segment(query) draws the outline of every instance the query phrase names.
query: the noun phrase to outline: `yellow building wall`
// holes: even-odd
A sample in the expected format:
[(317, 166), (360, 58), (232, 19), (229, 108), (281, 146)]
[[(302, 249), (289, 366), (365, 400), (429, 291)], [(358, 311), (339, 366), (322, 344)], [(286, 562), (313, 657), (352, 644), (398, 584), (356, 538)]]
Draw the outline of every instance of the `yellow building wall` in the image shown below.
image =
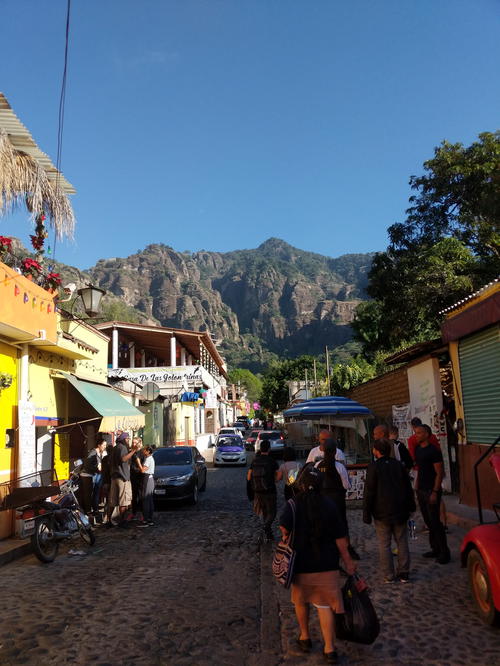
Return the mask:
[(179, 445), (186, 445), (195, 446), (195, 412), (194, 405), (190, 403), (179, 403), (181, 402), (172, 404), (172, 409), (175, 416), (175, 443)]
[[(7, 373), (13, 376), (13, 381), (10, 387), (1, 390), (0, 395), (0, 482), (8, 481), (15, 477), (15, 458), (16, 446), (6, 448), (6, 429), (17, 428), (17, 410), (18, 398), (17, 369), (18, 365), (17, 356), (17, 349), (0, 342), (0, 372)], [(0, 511), (0, 539), (8, 537), (11, 533), (12, 519), (12, 511)]]
[(38, 337), (43, 330), (46, 339), (55, 343), (57, 339), (56, 328), (57, 319), (53, 301), (54, 295), (19, 274), (11, 268), (0, 262), (0, 322), (13, 327), (20, 331), (28, 333), (34, 337)]

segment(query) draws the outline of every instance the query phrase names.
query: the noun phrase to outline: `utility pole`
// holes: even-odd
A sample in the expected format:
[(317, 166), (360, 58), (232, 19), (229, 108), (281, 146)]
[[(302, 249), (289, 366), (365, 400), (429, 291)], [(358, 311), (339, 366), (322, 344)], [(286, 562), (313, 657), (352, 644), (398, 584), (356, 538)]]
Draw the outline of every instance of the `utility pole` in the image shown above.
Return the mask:
[(306, 400), (310, 399), (309, 398), (309, 390), (308, 375), (308, 371), (306, 367), (305, 370), (305, 386)]
[(315, 396), (317, 393), (317, 376), (316, 365), (316, 361), (314, 358), (313, 363), (313, 368), (314, 386), (314, 390)]
[(331, 392), (330, 383), (330, 374), (329, 353), (328, 348), (326, 345), (325, 347), (326, 363), (327, 383), (327, 387), (328, 391), (327, 395), (329, 396)]

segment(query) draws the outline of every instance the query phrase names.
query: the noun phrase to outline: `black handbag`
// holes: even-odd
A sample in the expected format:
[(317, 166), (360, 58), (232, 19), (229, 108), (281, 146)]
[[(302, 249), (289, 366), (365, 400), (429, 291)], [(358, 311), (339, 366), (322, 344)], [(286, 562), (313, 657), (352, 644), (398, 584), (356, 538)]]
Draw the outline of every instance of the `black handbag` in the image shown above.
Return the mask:
[(293, 518), (293, 524), (292, 529), (286, 538), (282, 538), (278, 544), (274, 553), (272, 565), (272, 572), (278, 582), (286, 588), (290, 587), (293, 578), (295, 558), (296, 554), (293, 546), (295, 527), (295, 515), (296, 509), (294, 499), (287, 500), (291, 507)]

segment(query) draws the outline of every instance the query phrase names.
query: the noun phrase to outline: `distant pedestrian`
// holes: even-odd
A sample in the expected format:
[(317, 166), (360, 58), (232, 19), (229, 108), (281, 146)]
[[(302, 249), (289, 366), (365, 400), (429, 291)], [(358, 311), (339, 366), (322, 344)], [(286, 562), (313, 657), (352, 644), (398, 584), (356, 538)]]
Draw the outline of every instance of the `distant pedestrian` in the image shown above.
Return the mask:
[(417, 417), (413, 417), (411, 423), (413, 433), (408, 440), (408, 449), (411, 456), (415, 463), (415, 450), (418, 443), (418, 439), (416, 433), (417, 428), (423, 425), (429, 429), (429, 443), (434, 446), (439, 450), (441, 450), (440, 444), (436, 436), (432, 432), (432, 431), (428, 425), (422, 423), (421, 419)]
[(143, 485), (144, 477), (142, 471), (142, 467), (144, 460), (144, 455), (142, 439), (139, 437), (134, 437), (132, 442), (136, 444), (136, 450), (130, 461), (130, 475), (132, 494), (132, 502), (131, 507), (133, 516), (137, 519), (142, 510)]
[(349, 553), (353, 560), (359, 560), (360, 556), (350, 542), (346, 507), (346, 493), (351, 487), (347, 470), (344, 464), (340, 462), (336, 459), (337, 450), (336, 443), (332, 438), (323, 441), (324, 457), (314, 464), (322, 473), (321, 482), (321, 493), (335, 502), (340, 516), (344, 523)]
[(376, 439), (373, 444), (373, 454), (376, 460), (368, 466), (365, 483), (363, 502), (363, 519), (366, 524), (370, 524), (374, 520), (379, 549), (379, 562), (384, 582), (390, 583), (396, 580), (391, 543), (393, 537), (397, 546), (398, 570), (398, 579), (404, 583), (409, 582), (410, 562), (407, 522), (411, 513), (416, 510), (413, 491), (408, 473), (401, 461), (391, 457), (392, 443), (386, 439)]
[(106, 440), (102, 434), (96, 435), (96, 441), (94, 446), (90, 451), (85, 459), (80, 476), (82, 507), (86, 514), (97, 516), (99, 508), (99, 493), (101, 485), (102, 456), (106, 447)]
[(314, 467), (310, 466), (305, 468), (298, 481), (299, 491), (296, 498), (288, 501), (280, 519), (280, 529), (285, 537), (294, 529), (294, 541), (293, 545), (296, 555), (291, 590), (291, 600), (294, 605), (300, 632), (296, 642), (302, 652), (311, 652), (312, 646), (309, 630), (310, 604), (314, 605), (318, 612), (320, 627), (324, 643), (323, 655), (327, 663), (339, 663), (335, 643), (335, 622), (334, 613), (343, 613), (344, 609), (339, 574), (339, 556), (342, 557), (344, 568), (348, 574), (354, 574), (356, 566), (349, 554), (344, 522), (340, 517), (334, 502), (321, 494), (321, 472)]
[(296, 457), (295, 450), (291, 447), (285, 447), (283, 454), (283, 462), (280, 466), (277, 473), (276, 478), (277, 481), (284, 481), (284, 494), (286, 501), (294, 496), (294, 485), (297, 479), (298, 474), (302, 466), (300, 462), (296, 461)]
[[(305, 463), (316, 462), (324, 457), (324, 443), (328, 440), (333, 440), (333, 434), (330, 430), (324, 429), (320, 431), (318, 438), (318, 446), (312, 448), (310, 451)], [(341, 449), (337, 447), (336, 450), (336, 460), (341, 463), (346, 464), (346, 458), (344, 453)]]
[(260, 447), (260, 455), (255, 457), (247, 473), (247, 479), (251, 484), (254, 496), (253, 503), (254, 512), (261, 517), (263, 522), (264, 536), (267, 541), (273, 541), (272, 524), (276, 516), (277, 508), (276, 483), (276, 477), (278, 469), (278, 463), (269, 455), (270, 445), (269, 440), (262, 440)]
[(431, 444), (428, 429), (424, 426), (417, 426), (415, 432), (418, 442), (415, 451), (415, 458), (418, 468), (418, 474), (416, 484), (418, 502), (425, 523), (429, 530), (429, 539), (431, 550), (423, 555), (428, 558), (436, 558), (440, 564), (447, 564), (450, 560), (450, 553), (447, 542), (445, 528), (440, 519), (440, 508), (442, 491), (441, 486), (444, 473), (443, 458), (441, 451)]
[(130, 478), (130, 460), (135, 453), (137, 444), (133, 442), (130, 452), (128, 447), (130, 440), (130, 436), (124, 432), (116, 438), (116, 445), (112, 451), (111, 469), (110, 506), (113, 508), (118, 507), (119, 515), (119, 521), (118, 525), (121, 527), (128, 527), (128, 523), (125, 519), (125, 513), (130, 506), (132, 501), (132, 494)]
[(153, 526), (154, 506), (154, 501), (153, 497), (154, 491), (154, 481), (155, 461), (153, 455), (153, 449), (150, 445), (143, 449), (143, 460), (141, 464), (141, 472), (143, 476), (143, 481), (141, 485), (142, 495), (142, 508), (143, 520), (138, 524), (141, 526)]
[(399, 431), (396, 426), (392, 426), (389, 428), (388, 437), (392, 447), (391, 456), (403, 463), (408, 472), (413, 468), (414, 464), (413, 460), (405, 444), (399, 440)]

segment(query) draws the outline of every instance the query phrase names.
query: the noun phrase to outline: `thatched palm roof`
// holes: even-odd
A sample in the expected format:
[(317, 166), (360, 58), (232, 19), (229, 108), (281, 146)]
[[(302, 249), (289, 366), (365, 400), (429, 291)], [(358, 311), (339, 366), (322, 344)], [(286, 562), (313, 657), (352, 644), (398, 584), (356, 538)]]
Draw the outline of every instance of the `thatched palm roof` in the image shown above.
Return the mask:
[(0, 216), (20, 205), (26, 205), (33, 218), (43, 213), (49, 219), (58, 237), (72, 237), (75, 223), (75, 218), (67, 193), (73, 193), (74, 189), (55, 168), (48, 157), (39, 149), (28, 131), (15, 115), (5, 97), (0, 92)]

